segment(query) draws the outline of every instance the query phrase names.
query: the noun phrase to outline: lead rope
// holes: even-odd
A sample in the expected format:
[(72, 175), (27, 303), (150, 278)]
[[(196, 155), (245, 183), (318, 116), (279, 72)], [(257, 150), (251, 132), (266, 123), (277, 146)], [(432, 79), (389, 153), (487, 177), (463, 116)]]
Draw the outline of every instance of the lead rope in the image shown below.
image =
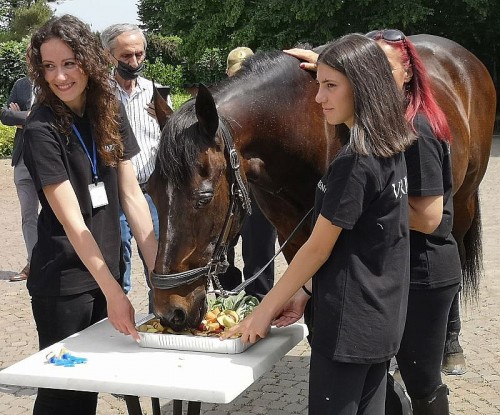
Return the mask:
[(222, 297), (226, 297), (230, 295), (236, 295), (251, 283), (262, 274), (267, 267), (271, 264), (282, 251), (289, 242), (296, 234), (310, 214), (312, 213), (314, 208), (311, 208), (301, 220), (288, 237), (280, 247), (273, 257), (256, 273), (252, 277), (238, 285), (237, 287), (232, 290), (224, 290), (220, 283), (219, 279), (216, 274), (212, 277), (214, 281), (215, 285), (217, 289), (208, 291), (210, 293), (221, 295)]

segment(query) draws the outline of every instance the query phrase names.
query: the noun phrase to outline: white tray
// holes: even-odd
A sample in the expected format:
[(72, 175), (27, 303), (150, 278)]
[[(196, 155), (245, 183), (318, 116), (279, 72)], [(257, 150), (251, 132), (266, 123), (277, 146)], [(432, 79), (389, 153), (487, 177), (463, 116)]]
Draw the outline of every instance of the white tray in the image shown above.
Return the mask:
[[(174, 350), (180, 350), (202, 352), (212, 353), (233, 354), (241, 353), (250, 347), (252, 343), (242, 343), (240, 338), (230, 339), (222, 341), (217, 337), (209, 337), (192, 335), (178, 334), (148, 333), (138, 331), (140, 338), (139, 346), (147, 348), (154, 348)], [(136, 322), (136, 327), (147, 322), (155, 317), (152, 313)]]

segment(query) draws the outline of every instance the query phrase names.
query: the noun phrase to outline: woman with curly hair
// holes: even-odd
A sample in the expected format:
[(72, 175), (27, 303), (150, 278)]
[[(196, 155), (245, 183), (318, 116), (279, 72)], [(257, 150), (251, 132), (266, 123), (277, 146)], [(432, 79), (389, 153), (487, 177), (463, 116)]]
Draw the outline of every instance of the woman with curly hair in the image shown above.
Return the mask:
[[(117, 330), (138, 339), (134, 323), (134, 309), (121, 288), (119, 204), (123, 207), (149, 269), (153, 270), (157, 247), (152, 222), (147, 203), (137, 182), (130, 158), (140, 151), (124, 111), (116, 99), (109, 82), (108, 62), (104, 50), (88, 26), (73, 16), (65, 15), (49, 21), (33, 35), (28, 52), (28, 64), (31, 77), (37, 90), (37, 104), (33, 107), (24, 131), (24, 151), (26, 164), (35, 184), (42, 207), (38, 224), (38, 242), (33, 251), (30, 275), (27, 284), (32, 300), (32, 309), (37, 328), (40, 350), (77, 332), (106, 317)], [(96, 414), (97, 393), (45, 389), (39, 388), (33, 414)]]

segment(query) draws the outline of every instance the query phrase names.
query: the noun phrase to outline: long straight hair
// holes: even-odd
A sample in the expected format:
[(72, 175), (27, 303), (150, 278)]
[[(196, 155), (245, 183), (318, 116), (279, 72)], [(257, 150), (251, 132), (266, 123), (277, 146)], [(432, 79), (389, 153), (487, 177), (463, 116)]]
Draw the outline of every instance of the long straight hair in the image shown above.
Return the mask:
[(348, 79), (352, 87), (354, 98), (354, 122), (349, 134), (349, 144), (355, 152), (362, 155), (367, 155), (371, 154), (382, 157), (389, 157), (397, 153), (402, 152), (413, 142), (414, 137), (404, 116), (404, 100), (394, 81), (390, 66), (384, 53), (377, 43), (360, 34), (349, 34), (338, 39), (327, 45), (318, 58), (318, 63), (323, 63), (344, 74)]

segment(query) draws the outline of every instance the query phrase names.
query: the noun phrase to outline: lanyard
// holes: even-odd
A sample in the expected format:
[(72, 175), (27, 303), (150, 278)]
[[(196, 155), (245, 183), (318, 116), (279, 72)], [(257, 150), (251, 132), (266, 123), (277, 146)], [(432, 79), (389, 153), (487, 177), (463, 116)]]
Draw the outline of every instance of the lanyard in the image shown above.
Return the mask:
[(93, 180), (94, 184), (97, 184), (98, 180), (97, 164), (96, 147), (95, 142), (92, 137), (93, 150), (92, 159), (89, 152), (82, 138), (80, 133), (74, 124), (72, 126), (73, 131), (79, 140), (90, 162), (92, 170), (93, 176)]

